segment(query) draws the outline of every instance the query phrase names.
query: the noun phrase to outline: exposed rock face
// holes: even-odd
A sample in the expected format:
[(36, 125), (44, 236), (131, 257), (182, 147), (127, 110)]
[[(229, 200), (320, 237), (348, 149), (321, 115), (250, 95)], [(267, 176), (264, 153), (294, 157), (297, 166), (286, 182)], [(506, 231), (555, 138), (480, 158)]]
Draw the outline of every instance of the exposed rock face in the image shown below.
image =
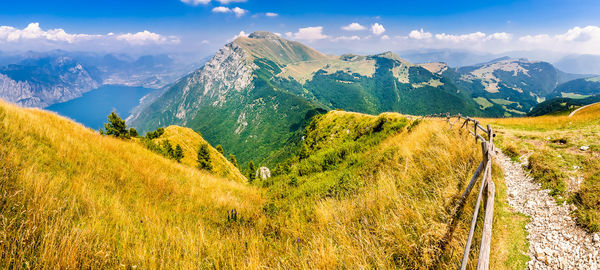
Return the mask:
[(271, 177), (271, 175), (270, 170), (266, 167), (260, 167), (256, 172), (256, 177), (259, 178), (263, 180), (265, 180)]
[(250, 85), (252, 77), (252, 71), (258, 67), (252, 63), (246, 61), (247, 56), (245, 51), (234, 43), (230, 43), (220, 50), (217, 53), (211, 60), (206, 63), (204, 67), (194, 72), (192, 75), (185, 78), (185, 84), (182, 90), (182, 97), (184, 101), (178, 106), (176, 117), (179, 119), (184, 119), (202, 103), (207, 102), (213, 106), (222, 106), (226, 101), (225, 96), (230, 91), (240, 92)]
[(54, 103), (66, 101), (80, 96), (84, 93), (97, 87), (101, 84), (94, 79), (82, 65), (67, 57), (60, 57), (39, 65), (13, 65), (0, 69), (0, 98), (23, 106), (32, 107), (45, 107)]

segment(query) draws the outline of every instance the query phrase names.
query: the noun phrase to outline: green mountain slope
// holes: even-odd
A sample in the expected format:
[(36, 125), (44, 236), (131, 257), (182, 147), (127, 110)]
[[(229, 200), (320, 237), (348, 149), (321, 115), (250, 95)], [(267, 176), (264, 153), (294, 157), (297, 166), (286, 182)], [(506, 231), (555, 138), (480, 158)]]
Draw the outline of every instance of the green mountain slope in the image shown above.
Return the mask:
[(392, 111), (413, 114), (421, 114), (447, 112), (474, 115), (481, 113), (476, 102), (455, 87), (452, 82), (419, 66), (411, 64), (392, 53), (368, 56), (346, 55), (339, 57), (327, 56), (297, 42), (285, 40), (274, 34), (263, 32), (257, 32), (245, 37), (241, 37), (226, 45), (202, 68), (180, 80), (152, 104), (130, 119), (130, 123), (142, 131), (148, 131), (160, 126), (175, 124), (189, 127), (200, 132), (212, 145), (221, 144), (237, 155), (242, 164), (252, 159), (262, 164), (273, 164), (291, 154), (288, 147), (299, 144), (304, 127), (314, 115), (334, 108), (369, 113)]
[(600, 95), (600, 76), (595, 77), (585, 78), (572, 80), (558, 85), (554, 91), (549, 95), (552, 97), (581, 98), (584, 98), (595, 95)]

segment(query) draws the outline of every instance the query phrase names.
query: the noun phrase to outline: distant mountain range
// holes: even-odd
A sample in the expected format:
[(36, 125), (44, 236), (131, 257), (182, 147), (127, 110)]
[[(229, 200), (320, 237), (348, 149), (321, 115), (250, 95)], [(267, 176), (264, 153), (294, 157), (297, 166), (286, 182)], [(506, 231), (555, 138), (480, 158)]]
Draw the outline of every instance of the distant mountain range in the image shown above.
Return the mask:
[(53, 104), (70, 100), (79, 97), (83, 94), (104, 84), (135, 86), (141, 86), (151, 88), (159, 88), (169, 84), (200, 66), (203, 61), (190, 59), (185, 60), (168, 55), (147, 55), (135, 58), (124, 54), (103, 54), (55, 50), (48, 52), (28, 52), (20, 54), (12, 54), (0, 53), (0, 98), (28, 107), (46, 107)]
[(548, 97), (561, 82), (588, 76), (561, 72), (550, 63), (523, 59), (502, 58), (470, 66), (453, 68), (443, 63), (414, 64), (390, 52), (373, 55), (356, 55), (328, 56), (298, 42), (287, 40), (269, 32), (256, 32), (246, 37), (240, 37), (225, 46), (203, 67), (183, 78), (136, 111), (127, 121), (142, 131), (149, 131), (161, 126), (174, 124), (187, 126), (200, 131), (207, 140), (214, 144), (218, 143), (235, 152), (243, 163), (253, 157), (264, 163), (272, 163), (287, 155), (285, 147), (301, 140), (300, 135), (312, 116), (323, 111), (338, 109), (374, 114), (387, 111), (394, 111), (409, 114), (424, 114), (445, 112), (460, 113), (477, 116), (515, 116), (524, 115), (534, 106)]

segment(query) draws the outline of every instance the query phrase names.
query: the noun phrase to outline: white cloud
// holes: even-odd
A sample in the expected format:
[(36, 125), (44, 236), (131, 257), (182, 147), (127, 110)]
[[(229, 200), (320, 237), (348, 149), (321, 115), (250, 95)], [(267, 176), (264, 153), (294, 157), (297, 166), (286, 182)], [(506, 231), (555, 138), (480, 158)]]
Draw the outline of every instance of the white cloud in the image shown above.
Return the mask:
[(481, 32), (476, 32), (472, 33), (459, 35), (453, 35), (444, 33), (440, 34), (436, 34), (435, 37), (437, 40), (454, 42), (457, 43), (465, 41), (468, 41), (475, 42), (483, 40), (486, 38), (486, 34), (485, 34)]
[(365, 26), (358, 24), (360, 23), (354, 22), (346, 26), (343, 26), (342, 29), (348, 31), (356, 31), (365, 30), (366, 28)]
[(275, 17), (279, 16), (279, 14), (271, 12), (267, 12), (265, 15), (268, 17)]
[(224, 5), (227, 5), (231, 3), (240, 3), (247, 2), (247, 0), (216, 0), (220, 3)]
[(0, 26), (0, 41), (11, 42), (17, 42), (31, 40), (44, 40), (56, 42), (60, 42), (73, 43), (79, 41), (92, 39), (102, 37), (102, 35), (76, 34), (72, 34), (66, 33), (64, 29), (56, 28), (58, 29), (50, 29), (46, 31), (42, 30), (37, 22), (35, 23), (30, 23), (28, 26), (21, 30), (11, 26)]
[(175, 36), (165, 36), (145, 30), (137, 33), (128, 33), (116, 34), (112, 32), (105, 35), (97, 34), (74, 34), (68, 33), (63, 29), (58, 28), (54, 29), (43, 30), (37, 22), (31, 23), (23, 29), (18, 29), (11, 26), (0, 26), (0, 43), (17, 44), (22, 44), (26, 45), (30, 44), (43, 42), (49, 45), (72, 44), (77, 44), (91, 41), (100, 42), (107, 44), (114, 44), (114, 42), (124, 42), (130, 45), (171, 44), (176, 44), (180, 43), (180, 39)]
[(361, 38), (359, 36), (355, 35), (351, 36), (341, 36), (330, 39), (333, 41), (351, 41), (360, 40)]
[(242, 16), (246, 13), (247, 13), (247, 10), (237, 7), (236, 7), (232, 9), (233, 12), (238, 18)]
[(424, 32), (424, 30), (422, 29), (418, 30), (413, 30), (409, 33), (409, 37), (415, 39), (427, 39), (432, 37), (432, 34), (428, 32)]
[(301, 28), (295, 33), (287, 32), (286, 35), (289, 38), (291, 38), (299, 40), (303, 40), (308, 42), (312, 42), (314, 41), (328, 38), (328, 36), (323, 34), (322, 32), (324, 27), (320, 26), (315, 26), (317, 27), (309, 27)]
[(233, 9), (223, 6), (217, 6), (219, 7), (214, 7), (212, 10), (213, 13), (234, 13), (236, 17), (240, 17), (247, 13), (247, 10), (237, 7), (231, 8)]
[(213, 14), (214, 13), (228, 13), (233, 11), (230, 8), (222, 6), (219, 6), (212, 9)]
[(180, 1), (186, 4), (196, 6), (201, 4), (205, 5), (209, 3), (210, 3), (211, 0), (182, 0)]
[(382, 37), (381, 35), (381, 40), (388, 40), (391, 38), (387, 35), (383, 35)]
[[(210, 0), (179, 0), (182, 2), (189, 5), (196, 6), (200, 5), (201, 4), (205, 5), (210, 3), (212, 1)], [(246, 0), (215, 0), (221, 4), (226, 5), (227, 5), (231, 3), (240, 3), (248, 1)]]
[(136, 45), (162, 44), (180, 44), (180, 39), (174, 36), (170, 36), (166, 37), (156, 33), (150, 32), (145, 30), (142, 32), (121, 34), (116, 37), (117, 40), (122, 40), (128, 42), (129, 44)]
[(375, 35), (380, 35), (385, 32), (385, 27), (384, 29), (383, 25), (382, 25), (378, 23), (373, 23), (371, 27), (371, 32)]

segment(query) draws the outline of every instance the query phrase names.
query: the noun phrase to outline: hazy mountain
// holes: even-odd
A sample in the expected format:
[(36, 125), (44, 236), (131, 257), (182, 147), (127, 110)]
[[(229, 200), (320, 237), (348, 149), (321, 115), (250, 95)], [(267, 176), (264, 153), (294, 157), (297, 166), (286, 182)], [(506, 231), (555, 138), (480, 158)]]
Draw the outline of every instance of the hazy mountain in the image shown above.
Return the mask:
[(562, 70), (575, 73), (592, 74), (600, 74), (600, 55), (569, 55), (555, 62), (555, 65)]
[(182, 76), (194, 70), (204, 62), (201, 58), (193, 57), (186, 58), (178, 55), (147, 55), (136, 57), (125, 54), (103, 54), (87, 52), (69, 52), (61, 50), (54, 50), (46, 52), (38, 52), (30, 51), (18, 54), (0, 53), (0, 98), (25, 106), (36, 107), (45, 107), (55, 103), (67, 101), (80, 96), (84, 93), (105, 84), (133, 86), (142, 86), (148, 88), (161, 88), (175, 81)]
[(415, 63), (443, 62), (452, 67), (468, 66), (489, 61), (500, 56), (492, 54), (480, 52), (475, 52), (464, 50), (438, 49), (426, 49), (424, 50), (415, 50), (403, 51), (397, 52), (400, 56), (409, 61)]
[(94, 78), (90, 71), (80, 63), (68, 57), (59, 57), (55, 58), (49, 58), (31, 59), (24, 61), (19, 64), (11, 64), (4, 67), (0, 67), (0, 97), (8, 101), (16, 103), (21, 105), (35, 107), (44, 107), (54, 103), (72, 99), (92, 89), (96, 88), (100, 85), (98, 78)]

